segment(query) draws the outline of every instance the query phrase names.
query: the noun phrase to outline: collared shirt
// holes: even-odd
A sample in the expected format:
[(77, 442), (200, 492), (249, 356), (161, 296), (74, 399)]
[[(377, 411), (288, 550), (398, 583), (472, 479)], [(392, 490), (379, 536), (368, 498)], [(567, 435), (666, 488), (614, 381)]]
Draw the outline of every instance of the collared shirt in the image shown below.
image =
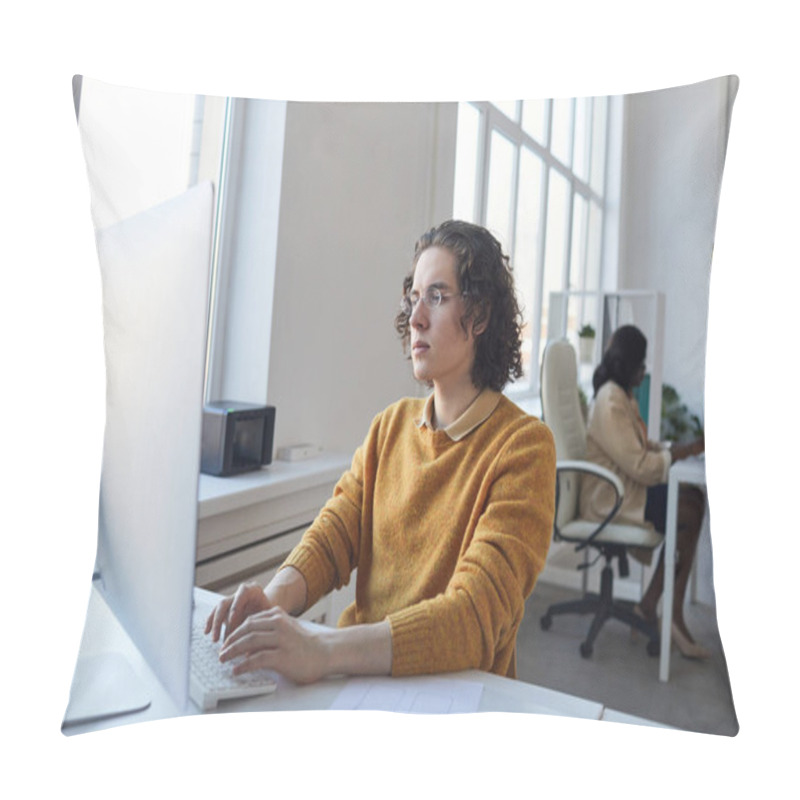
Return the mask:
[[(462, 439), (482, 424), (493, 412), (497, 406), (501, 396), (499, 392), (486, 388), (481, 392), (459, 418), (443, 429), (450, 439), (456, 442)], [(434, 395), (432, 393), (426, 400), (421, 417), (417, 424), (419, 428), (426, 427), (435, 430), (432, 420), (433, 416)]]

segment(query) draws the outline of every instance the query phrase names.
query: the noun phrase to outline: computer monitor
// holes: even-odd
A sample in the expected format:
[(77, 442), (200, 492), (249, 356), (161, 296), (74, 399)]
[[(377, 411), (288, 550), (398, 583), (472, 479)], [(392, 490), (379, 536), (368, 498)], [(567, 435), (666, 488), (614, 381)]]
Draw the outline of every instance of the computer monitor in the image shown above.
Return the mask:
[[(95, 581), (105, 600), (179, 709), (184, 709), (187, 701), (190, 635), (196, 537), (209, 274), (212, 232), (213, 187), (205, 181), (179, 196), (97, 233), (97, 245), (102, 281), (106, 379), (106, 417), (101, 477)], [(72, 684), (90, 688), (99, 681), (85, 680)], [(128, 710), (140, 700), (134, 686)]]

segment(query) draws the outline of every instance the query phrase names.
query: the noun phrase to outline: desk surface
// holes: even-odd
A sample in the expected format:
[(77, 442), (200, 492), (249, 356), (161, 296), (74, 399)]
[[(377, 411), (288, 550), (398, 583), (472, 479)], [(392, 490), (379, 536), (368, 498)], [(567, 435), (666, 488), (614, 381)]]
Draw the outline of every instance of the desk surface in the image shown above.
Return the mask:
[[(603, 709), (602, 704), (538, 686), (476, 670), (468, 670), (445, 675), (448, 679), (478, 682), (484, 686), (478, 711), (525, 712), (576, 717), (590, 719), (599, 719)], [(349, 679), (344, 677), (326, 680), (307, 686), (298, 686), (278, 675), (278, 689), (270, 695), (227, 702), (220, 707), (220, 712), (263, 710), (328, 710)], [(194, 594), (196, 608), (195, 613), (206, 616), (220, 597), (216, 594), (197, 587)], [(412, 685), (424, 678), (392, 678), (394, 683)], [(201, 713), (190, 701), (191, 713)]]
[[(483, 687), (478, 712), (520, 712), (600, 720), (605, 709), (602, 704), (545, 688), (475, 670), (444, 674), (448, 680), (461, 680), (480, 683)], [(329, 710), (350, 678), (336, 678), (305, 686), (294, 685), (279, 676), (277, 690), (272, 694), (262, 697), (228, 701), (206, 714), (254, 711), (316, 711)], [(392, 683), (401, 686), (411, 686), (425, 679), (410, 677), (391, 679)], [(202, 714), (190, 701), (188, 714)]]
[(677, 461), (670, 466), (669, 477), (679, 482), (684, 481), (693, 483), (697, 482), (702, 483), (705, 481), (705, 475), (706, 469), (704, 456), (695, 456)]
[[(121, 653), (150, 694), (150, 706), (144, 710), (110, 718), (72, 725), (64, 729), (65, 733), (72, 734), (104, 729), (124, 724), (202, 713), (190, 700), (185, 711), (179, 709), (162, 687), (97, 590), (93, 589), (87, 617), (87, 624), (81, 646), (81, 658), (106, 653)], [(478, 711), (521, 712), (599, 720), (603, 719), (634, 720), (605, 707), (601, 703), (573, 696), (569, 694), (475, 670), (442, 675), (447, 679), (480, 682), (483, 687)], [(204, 713), (222, 713), (256, 711), (328, 710), (350, 679), (338, 678), (319, 682), (309, 686), (297, 686), (279, 676), (277, 690), (271, 695), (222, 703), (218, 710)], [(196, 589), (196, 602), (200, 612), (215, 595)], [(424, 678), (391, 679), (392, 681), (411, 684)]]

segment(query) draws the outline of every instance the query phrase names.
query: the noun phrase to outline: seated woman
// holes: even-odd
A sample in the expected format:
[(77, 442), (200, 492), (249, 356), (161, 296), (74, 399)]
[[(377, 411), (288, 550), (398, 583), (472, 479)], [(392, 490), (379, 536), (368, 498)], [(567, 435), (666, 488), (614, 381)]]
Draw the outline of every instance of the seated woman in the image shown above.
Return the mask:
[[(615, 332), (593, 376), (594, 400), (590, 411), (587, 434), (587, 459), (611, 470), (622, 480), (625, 494), (619, 513), (621, 521), (651, 525), (663, 535), (666, 527), (667, 476), (671, 462), (704, 452), (704, 441), (700, 439), (686, 444), (659, 443), (648, 440), (646, 428), (633, 395), (633, 389), (640, 384), (645, 374), (646, 338), (636, 326), (625, 325)], [(709, 658), (709, 651), (694, 641), (686, 625), (683, 614), (684, 599), (704, 515), (706, 495), (697, 487), (681, 486), (679, 495), (675, 585), (672, 614), (672, 639), (686, 658)], [(609, 484), (596, 477), (585, 476), (582, 481), (580, 503), (582, 515), (599, 520), (605, 517), (614, 505), (614, 490)], [(646, 619), (656, 623), (656, 609), (664, 584), (664, 548), (649, 586), (635, 611)], [(651, 552), (634, 555), (649, 565)]]

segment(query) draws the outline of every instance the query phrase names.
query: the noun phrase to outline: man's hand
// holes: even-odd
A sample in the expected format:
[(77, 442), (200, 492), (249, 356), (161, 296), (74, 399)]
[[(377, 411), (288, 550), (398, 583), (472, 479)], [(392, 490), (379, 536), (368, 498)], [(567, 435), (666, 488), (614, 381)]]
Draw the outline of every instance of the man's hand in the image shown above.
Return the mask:
[(250, 582), (241, 585), (234, 595), (228, 596), (221, 600), (206, 620), (205, 631), (206, 635), (210, 633), (214, 642), (219, 641), (223, 625), (225, 626), (225, 633), (227, 638), (250, 616), (269, 609), (271, 605), (260, 585)]
[(241, 658), (232, 668), (235, 675), (258, 669), (270, 669), (278, 672), (297, 684), (311, 683), (331, 675), (346, 675), (391, 674), (392, 658), (391, 628), (388, 621), (334, 629), (320, 626), (308, 627), (276, 606), (250, 616), (226, 638), (220, 653), (220, 660), (225, 662)]
[(330, 646), (325, 632), (309, 630), (278, 606), (247, 617), (237, 628), (227, 635), (220, 651), (220, 660), (224, 662), (243, 657), (232, 669), (235, 675), (259, 669), (270, 669), (278, 672), (298, 684), (307, 684), (318, 680), (328, 674)]
[(302, 574), (292, 566), (279, 571), (264, 590), (256, 583), (246, 583), (240, 586), (236, 593), (221, 600), (206, 621), (205, 634), (211, 633), (214, 642), (219, 641), (225, 626), (224, 639), (219, 660), (226, 662), (237, 659), (233, 667), (234, 675), (264, 668), (276, 671), (298, 684), (310, 683), (330, 675), (343, 675), (391, 674), (392, 658), (391, 628), (388, 619), (378, 623), (362, 624), (340, 629), (304, 625), (293, 616), (306, 608), (307, 588)]

